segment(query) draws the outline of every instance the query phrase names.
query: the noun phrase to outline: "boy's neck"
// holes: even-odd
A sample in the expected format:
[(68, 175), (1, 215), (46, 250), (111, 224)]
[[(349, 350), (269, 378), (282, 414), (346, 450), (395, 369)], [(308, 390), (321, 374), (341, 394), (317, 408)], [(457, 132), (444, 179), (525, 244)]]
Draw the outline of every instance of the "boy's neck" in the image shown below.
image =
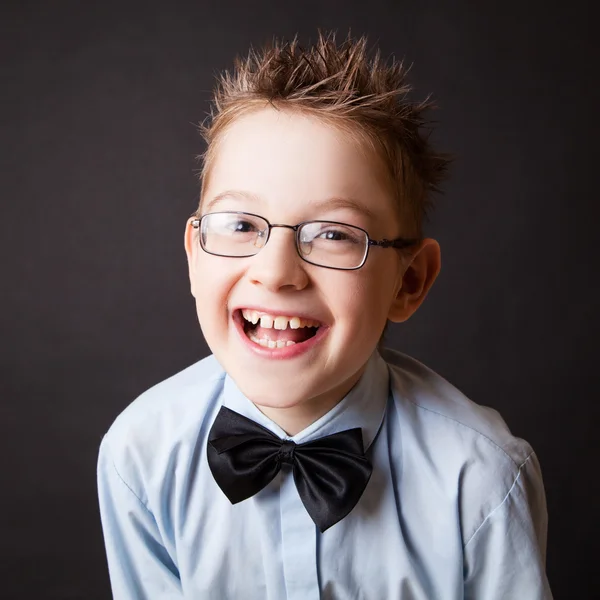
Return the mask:
[(255, 403), (259, 410), (282, 429), (290, 436), (294, 436), (308, 427), (330, 411), (347, 395), (360, 379), (366, 368), (366, 363), (358, 372), (338, 386), (322, 394), (300, 404), (289, 408), (278, 408), (268, 407)]

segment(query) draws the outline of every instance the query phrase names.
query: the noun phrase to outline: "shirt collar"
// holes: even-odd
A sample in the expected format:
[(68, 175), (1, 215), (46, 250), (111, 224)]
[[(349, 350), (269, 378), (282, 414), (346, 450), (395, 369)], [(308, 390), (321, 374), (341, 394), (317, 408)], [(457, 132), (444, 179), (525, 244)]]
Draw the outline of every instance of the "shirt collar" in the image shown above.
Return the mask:
[(297, 443), (304, 443), (322, 437), (357, 427), (361, 428), (365, 452), (376, 437), (382, 422), (389, 393), (389, 373), (387, 365), (378, 352), (374, 351), (367, 363), (366, 369), (361, 378), (345, 397), (325, 415), (294, 436), (289, 436), (275, 423), (265, 415), (248, 399), (243, 395), (229, 375), (225, 375), (223, 405), (232, 410), (258, 423), (282, 439), (291, 440)]

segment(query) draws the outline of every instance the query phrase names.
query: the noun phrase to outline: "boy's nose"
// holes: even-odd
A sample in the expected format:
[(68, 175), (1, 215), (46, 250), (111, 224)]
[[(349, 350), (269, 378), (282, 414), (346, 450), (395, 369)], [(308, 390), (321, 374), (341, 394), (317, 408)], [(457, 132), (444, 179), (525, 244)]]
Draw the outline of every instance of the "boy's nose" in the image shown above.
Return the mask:
[(278, 291), (283, 288), (296, 289), (303, 289), (308, 284), (308, 276), (304, 267), (305, 263), (298, 254), (296, 247), (295, 233), (292, 229), (276, 228), (271, 231), (267, 244), (255, 255), (249, 258), (250, 264), (247, 273), (252, 283), (264, 286), (271, 291)]

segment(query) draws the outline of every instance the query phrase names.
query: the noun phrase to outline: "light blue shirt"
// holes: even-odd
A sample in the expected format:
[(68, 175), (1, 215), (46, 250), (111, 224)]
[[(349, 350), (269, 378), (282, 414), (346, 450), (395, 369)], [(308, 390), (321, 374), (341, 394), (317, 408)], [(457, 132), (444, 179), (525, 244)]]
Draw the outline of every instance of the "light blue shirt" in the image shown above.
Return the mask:
[[(409, 356), (393, 351), (374, 352), (363, 377), (347, 396), (326, 415), (291, 438), (245, 398), (211, 355), (145, 392), (118, 417), (102, 441), (98, 466), (99, 499), (112, 588), (116, 600), (210, 599), (221, 600), (546, 600), (552, 598), (545, 573), (547, 513), (539, 462), (528, 443), (512, 436), (497, 411), (474, 404), (443, 378)], [(278, 436), (299, 443), (360, 426), (367, 454), (373, 465), (373, 474), (359, 502), (348, 516), (321, 534), (305, 510), (289, 470), (283, 470), (264, 490), (233, 506), (213, 480), (206, 458), (207, 438), (212, 422), (223, 405), (263, 425)]]

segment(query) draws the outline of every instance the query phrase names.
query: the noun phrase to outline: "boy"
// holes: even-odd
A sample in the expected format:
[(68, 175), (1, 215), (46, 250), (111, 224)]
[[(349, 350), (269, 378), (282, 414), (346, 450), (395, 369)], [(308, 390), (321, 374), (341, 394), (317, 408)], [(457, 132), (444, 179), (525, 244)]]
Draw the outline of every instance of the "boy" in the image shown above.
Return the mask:
[(420, 130), (428, 104), (410, 104), (403, 65), (368, 58), (365, 39), (337, 44), (333, 36), (320, 36), (315, 46), (304, 52), (295, 41), (252, 54), (221, 79), (209, 124), (203, 129), (207, 142), (199, 209), (186, 225), (185, 240), (191, 286), (202, 331), (213, 354), (146, 392), (121, 414), (102, 441), (98, 469), (100, 508), (115, 599), (266, 599), (539, 600), (552, 598), (545, 575), (546, 505), (538, 461), (527, 442), (513, 437), (496, 411), (476, 405), (434, 372), (405, 354), (377, 349), (386, 321), (404, 322), (418, 309), (441, 268), (438, 242), (422, 236), (422, 219), (448, 164), (445, 157), (434, 152)]

